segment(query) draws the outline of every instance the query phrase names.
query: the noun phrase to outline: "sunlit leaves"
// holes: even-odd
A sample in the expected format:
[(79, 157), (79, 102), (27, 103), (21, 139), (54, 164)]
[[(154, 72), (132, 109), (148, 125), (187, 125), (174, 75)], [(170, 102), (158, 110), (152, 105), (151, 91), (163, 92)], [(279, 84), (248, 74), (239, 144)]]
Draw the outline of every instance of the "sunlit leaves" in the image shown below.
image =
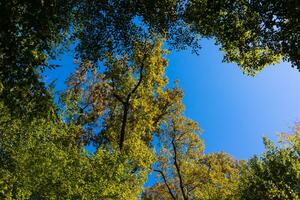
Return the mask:
[(290, 134), (283, 134), (280, 140), (281, 146), (276, 146), (268, 139), (264, 137), (264, 141), (266, 149), (264, 153), (260, 158), (256, 156), (249, 161), (246, 167), (243, 171), (239, 188), (239, 193), (240, 199), (294, 199), (296, 200), (300, 198), (300, 193), (299, 189), (300, 177), (299, 171), (300, 171), (299, 137), (299, 124), (297, 124), (294, 133)]
[(299, 42), (299, 20), (298, 16), (300, 11), (298, 1), (281, 1), (265, 0), (261, 1), (253, 0), (248, 1), (244, 0), (239, 1), (231, 0), (217, 0), (213, 1), (203, 0), (190, 0), (185, 13), (184, 19), (192, 28), (196, 32), (205, 37), (214, 38), (224, 53), (224, 61), (237, 63), (242, 70), (247, 74), (254, 75), (270, 64), (274, 64), (280, 61), (285, 60), (289, 61), (299, 69), (299, 52), (296, 47)]

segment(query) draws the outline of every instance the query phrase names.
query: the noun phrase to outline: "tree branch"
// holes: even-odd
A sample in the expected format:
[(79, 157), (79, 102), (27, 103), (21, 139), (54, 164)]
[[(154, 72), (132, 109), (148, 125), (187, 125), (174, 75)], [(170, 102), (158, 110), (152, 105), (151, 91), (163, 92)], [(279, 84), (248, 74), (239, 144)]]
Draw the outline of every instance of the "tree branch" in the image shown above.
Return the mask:
[(125, 102), (122, 98), (122, 97), (115, 93), (113, 93), (113, 96), (124, 105), (125, 103)]
[(163, 171), (154, 169), (153, 171), (160, 173), (168, 190), (169, 194), (171, 195), (172, 199), (176, 200), (176, 198), (171, 189), (168, 183), (167, 182), (165, 174), (164, 175)]
[(181, 173), (179, 163), (177, 161), (177, 149), (175, 143), (174, 139), (175, 140), (173, 137), (172, 141), (172, 145), (174, 153), (174, 164), (177, 172), (178, 178), (179, 176), (180, 187), (182, 194), (184, 200), (188, 200), (188, 195), (185, 193), (184, 186)]
[(135, 86), (129, 93), (126, 98), (126, 100), (127, 101), (123, 102), (123, 109), (124, 107), (123, 113), (123, 117), (122, 121), (120, 137), (119, 146), (119, 147), (122, 152), (123, 146), (123, 145), (125, 138), (126, 128), (128, 112), (129, 112), (130, 102), (131, 97), (136, 91), (141, 84), (143, 79), (143, 76), (144, 62), (146, 58), (145, 54), (144, 57), (141, 63), (140, 71), (139, 72), (140, 74), (138, 82)]

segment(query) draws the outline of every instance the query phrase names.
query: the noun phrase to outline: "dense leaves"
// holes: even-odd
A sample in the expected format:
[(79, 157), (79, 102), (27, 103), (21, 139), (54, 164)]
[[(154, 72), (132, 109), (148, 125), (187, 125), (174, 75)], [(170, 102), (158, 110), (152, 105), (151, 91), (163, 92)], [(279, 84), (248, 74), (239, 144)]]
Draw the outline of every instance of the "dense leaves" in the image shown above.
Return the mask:
[(280, 141), (281, 147), (276, 146), (267, 138), (264, 139), (266, 150), (261, 157), (255, 157), (250, 160), (242, 174), (239, 192), (240, 194), (240, 199), (294, 199), (296, 200), (300, 198), (300, 142), (300, 127), (298, 123), (293, 134), (283, 134)]
[[(165, 40), (171, 49), (182, 49), (190, 47), (197, 52), (201, 37), (214, 38), (224, 52), (224, 60), (237, 63), (246, 74), (254, 75), (266, 66), (286, 59), (299, 68), (299, 3), (295, 0), (284, 1), (266, 0), (225, 0), (221, 1), (193, 0), (189, 1), (163, 0), (148, 1), (138, 0), (129, 1), (67, 0), (31, 1), (5, 0), (0, 2), (0, 199), (185, 199), (299, 199), (300, 187), (299, 140), (300, 125), (297, 126), (294, 134), (283, 136), (282, 146), (276, 146), (265, 138), (266, 152), (260, 157), (256, 156), (246, 164), (233, 158), (225, 153), (217, 153), (205, 154), (203, 142), (199, 135), (201, 130), (196, 122), (184, 116), (183, 93), (177, 84), (172, 88), (168, 86), (168, 80), (165, 74), (167, 63), (165, 56), (167, 52), (163, 47)], [(77, 69), (66, 81), (67, 89), (61, 93), (59, 104), (55, 105), (51, 92), (41, 80), (40, 75), (44, 68), (56, 68), (48, 62), (55, 58), (75, 40)], [(143, 187), (151, 170), (156, 175), (155, 182), (150, 188)]]
[[(77, 72), (71, 76), (68, 83), (70, 88), (63, 94), (62, 100), (65, 106), (62, 111), (62, 121), (59, 117), (54, 122), (42, 119), (26, 120), (14, 119), (2, 103), (1, 148), (1, 161), (3, 165), (1, 176), (1, 190), (4, 198), (44, 198), (48, 199), (55, 198), (67, 199), (71, 198), (86, 199), (133, 199), (140, 193), (153, 159), (152, 151), (150, 147), (151, 135), (166, 113), (172, 99), (176, 98), (177, 93), (165, 89), (167, 79), (163, 76), (167, 62), (162, 56), (162, 44), (159, 39), (155, 39), (136, 44), (133, 57), (129, 58), (125, 56), (119, 58), (108, 53), (107, 58), (106, 69), (104, 73), (97, 73), (92, 65), (88, 63), (82, 63)], [(83, 147), (93, 141), (97, 151), (90, 155), (86, 153)], [(90, 131), (93, 135), (91, 140), (83, 138)], [(96, 126), (99, 121), (101, 126)], [(86, 76), (91, 75), (93, 79)]]
[(39, 81), (39, 70), (48, 65), (47, 60), (55, 56), (58, 46), (62, 46), (68, 38), (67, 33), (69, 29), (71, 12), (71, 1), (31, 1), (5, 0), (0, 2), (0, 82), (4, 87), (0, 96), (10, 108), (12, 113), (21, 114), (25, 114), (31, 110), (36, 115), (38, 111), (43, 114), (41, 111), (49, 110), (49, 104), (51, 104), (51, 97), (45, 88), (44, 84)]
[[(210, 1), (204, 0), (193, 0), (189, 1), (179, 0), (165, 0), (145, 1), (141, 0), (127, 1), (123, 0), (115, 1), (106, 1), (88, 0), (78, 1), (74, 0), (58, 1), (30, 1), (6, 0), (0, 2), (0, 24), (2, 28), (0, 32), (0, 80), (4, 88), (1, 97), (15, 114), (25, 114), (27, 109), (32, 110), (33, 115), (38, 114), (44, 115), (42, 111), (51, 110), (51, 102), (47, 101), (50, 97), (44, 85), (39, 79), (41, 70), (46, 67), (55, 68), (56, 65), (49, 65), (49, 59), (56, 59), (59, 52), (70, 43), (76, 41), (76, 58), (87, 59), (94, 64), (105, 59), (105, 52), (110, 51), (132, 54), (135, 41), (147, 39), (152, 33), (165, 35), (169, 47), (176, 49), (184, 49), (190, 46), (196, 53), (200, 46), (200, 39), (204, 37), (214, 38), (224, 52), (224, 61), (237, 63), (246, 74), (254, 75), (268, 65), (279, 62), (283, 59), (291, 62), (294, 66), (299, 67), (299, 15), (300, 9), (298, 0), (283, 1), (267, 0), (261, 1), (253, 0), (249, 1), (223, 0)], [(28, 100), (27, 96), (32, 96)]]
[(171, 0), (164, 0), (146, 1), (140, 0), (128, 1), (124, 0), (116, 1), (107, 1), (85, 0), (80, 2), (77, 11), (78, 20), (81, 28), (75, 35), (80, 41), (77, 47), (77, 56), (83, 58), (95, 61), (103, 59), (104, 54), (108, 49), (112, 49), (117, 52), (126, 52), (129, 54), (132, 50), (132, 44), (137, 40), (148, 38), (151, 33), (160, 34), (164, 35), (167, 39), (169, 46), (178, 49), (183, 49), (187, 47), (192, 47), (196, 50), (199, 46), (199, 41), (197, 36), (193, 33), (191, 31), (180, 18), (179, 14), (183, 12), (184, 4), (183, 2)]
[(106, 53), (106, 60), (101, 73), (101, 70), (89, 62), (84, 62), (80, 64), (78, 69), (69, 79), (67, 83), (69, 87), (63, 95), (61, 99), (64, 106), (64, 112), (68, 121), (83, 125), (88, 130), (92, 131), (94, 141), (98, 147), (107, 142), (111, 144), (116, 141), (121, 151), (125, 143), (125, 147), (128, 140), (142, 141), (147, 147), (152, 139), (152, 134), (159, 126), (161, 121), (168, 112), (169, 108), (181, 93), (179, 91), (166, 88), (168, 80), (165, 76), (165, 70), (167, 62), (163, 55), (167, 52), (162, 49), (162, 44), (161, 39), (157, 38), (152, 40), (148, 40), (138, 43), (137, 41), (134, 46), (134, 51), (132, 55), (116, 55), (112, 52)]
[(266, 66), (270, 64), (275, 63), (283, 59), (289, 61), (299, 69), (299, 41), (300, 28), (299, 23), (300, 6), (299, 1), (295, 0), (284, 1), (270, 0), (256, 1), (258, 0), (243, 0), (239, 1), (233, 0), (218, 0), (214, 1), (202, 0), (191, 0), (185, 14), (185, 20), (195, 31), (204, 36), (209, 37), (215, 37), (216, 43), (221, 45), (221, 49), (225, 52), (224, 60), (230, 62), (236, 62), (243, 70), (246, 74), (254, 75)]

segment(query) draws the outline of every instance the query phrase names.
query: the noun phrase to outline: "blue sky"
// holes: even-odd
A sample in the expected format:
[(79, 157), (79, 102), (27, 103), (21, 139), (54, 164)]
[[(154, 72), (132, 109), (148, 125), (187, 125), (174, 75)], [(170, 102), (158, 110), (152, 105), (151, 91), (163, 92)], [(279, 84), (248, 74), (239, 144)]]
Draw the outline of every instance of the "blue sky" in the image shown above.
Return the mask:
[[(293, 68), (291, 68), (289, 63), (283, 63), (273, 66), (269, 66), (255, 77), (251, 77), (244, 75), (240, 69), (234, 64), (222, 63), (222, 54), (210, 39), (202, 42), (202, 48), (198, 56), (188, 51), (171, 52), (168, 56), (169, 62), (169, 66), (167, 70), (167, 75), (171, 82), (178, 80), (185, 93), (184, 100), (186, 107), (186, 116), (193, 119), (199, 123), (204, 132), (201, 137), (205, 140), (206, 152), (225, 151), (239, 159), (246, 159), (255, 154), (263, 152), (262, 136), (269, 136), (272, 140), (276, 140), (276, 133), (284, 131), (289, 131), (297, 120), (300, 120), (300, 72)], [(64, 82), (66, 78), (74, 69), (72, 53), (70, 52), (62, 56), (61, 60), (54, 62), (62, 65), (61, 67), (44, 73), (46, 82), (56, 79), (56, 90), (62, 90), (64, 87)]]
[(185, 93), (184, 102), (186, 106), (186, 115), (191, 118), (197, 121), (204, 130), (202, 137), (205, 141), (207, 152), (222, 151), (228, 152), (239, 159), (246, 159), (255, 154), (263, 152), (262, 136), (267, 136), (276, 141), (276, 133), (284, 131), (289, 131), (296, 121), (300, 119), (300, 108), (299, 104), (300, 100), (300, 72), (296, 69), (292, 68), (289, 63), (283, 63), (276, 65), (267, 67), (255, 77), (250, 77), (243, 74), (236, 64), (222, 63), (222, 54), (214, 44), (213, 41), (205, 41), (199, 56), (194, 55), (187, 51), (183, 52), (174, 52), (169, 56), (170, 62), (169, 61), (168, 75), (171, 80), (178, 79)]

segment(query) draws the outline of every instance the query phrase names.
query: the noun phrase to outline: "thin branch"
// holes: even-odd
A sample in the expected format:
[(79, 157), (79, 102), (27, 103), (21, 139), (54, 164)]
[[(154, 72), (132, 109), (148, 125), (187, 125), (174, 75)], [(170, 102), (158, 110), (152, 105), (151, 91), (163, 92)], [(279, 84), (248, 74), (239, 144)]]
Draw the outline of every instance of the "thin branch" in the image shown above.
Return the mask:
[(166, 179), (166, 177), (164, 173), (163, 172), (163, 171), (155, 169), (153, 171), (160, 173), (168, 190), (169, 194), (171, 195), (172, 199), (176, 200), (176, 198), (171, 189)]
[(129, 109), (129, 105), (127, 103), (122, 107), (124, 107), (123, 114), (121, 129), (120, 137), (119, 146), (119, 147), (122, 152), (123, 146), (123, 145), (125, 138), (125, 134), (127, 121), (127, 117)]
[(91, 104), (89, 101), (88, 103), (83, 106), (85, 107), (82, 107), (78, 106), (80, 111), (80, 114), (75, 124), (78, 125), (86, 123), (85, 122), (83, 118), (85, 116), (84, 113), (85, 115), (84, 111), (87, 107), (88, 109), (88, 106), (92, 105)]
[(199, 184), (197, 184), (193, 186), (186, 190), (189, 192), (191, 192), (202, 185), (201, 184), (200, 182)]
[(179, 163), (177, 161), (177, 149), (175, 144), (175, 140), (173, 137), (172, 141), (172, 145), (174, 153), (174, 165), (175, 165), (178, 177), (179, 177), (180, 187), (182, 194), (184, 200), (188, 200), (188, 196), (185, 192), (184, 190), (184, 186), (181, 173)]
[(145, 56), (142, 61), (142, 64), (140, 68), (139, 75), (140, 75), (139, 78), (138, 83), (136, 85), (131, 91), (128, 95), (126, 99), (126, 100), (128, 103), (130, 99), (132, 94), (136, 92), (136, 91), (140, 85), (143, 79), (143, 72), (144, 66), (144, 62), (146, 58), (146, 56)]
[(113, 96), (124, 105), (125, 103), (125, 102), (122, 98), (122, 97), (115, 93), (113, 93)]

